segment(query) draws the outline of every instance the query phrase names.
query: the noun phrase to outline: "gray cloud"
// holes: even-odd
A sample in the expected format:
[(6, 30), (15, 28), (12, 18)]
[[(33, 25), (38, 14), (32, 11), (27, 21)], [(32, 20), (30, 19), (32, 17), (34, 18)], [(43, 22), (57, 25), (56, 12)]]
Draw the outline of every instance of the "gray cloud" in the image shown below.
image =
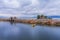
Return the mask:
[(21, 16), (26, 15), (35, 15), (39, 14), (50, 15), (60, 15), (60, 0), (0, 0), (0, 14), (3, 13), (1, 14), (6, 14), (17, 15), (21, 15), (19, 16), (23, 15)]

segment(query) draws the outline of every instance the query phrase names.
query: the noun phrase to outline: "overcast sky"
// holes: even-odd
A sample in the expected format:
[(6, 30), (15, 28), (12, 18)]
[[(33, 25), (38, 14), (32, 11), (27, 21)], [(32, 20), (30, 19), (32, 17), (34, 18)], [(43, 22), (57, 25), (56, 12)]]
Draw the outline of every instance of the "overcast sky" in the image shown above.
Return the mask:
[(0, 0), (0, 16), (8, 16), (6, 17), (14, 16), (23, 17), (21, 16), (27, 17), (25, 16), (29, 17), (33, 17), (38, 14), (51, 15), (60, 15), (60, 0)]

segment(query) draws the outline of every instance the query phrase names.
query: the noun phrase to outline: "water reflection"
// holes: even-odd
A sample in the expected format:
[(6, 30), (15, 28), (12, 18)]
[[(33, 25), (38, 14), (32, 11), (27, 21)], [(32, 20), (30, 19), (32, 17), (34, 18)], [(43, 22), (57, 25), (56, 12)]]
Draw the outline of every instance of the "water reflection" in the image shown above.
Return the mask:
[(0, 39), (3, 40), (56, 40), (60, 39), (60, 28), (56, 27), (49, 27), (37, 25), (33, 28), (32, 27), (30, 24), (28, 24), (16, 23), (16, 24), (17, 25), (13, 25), (14, 23), (13, 24), (12, 22), (12, 26), (11, 23), (8, 22), (0, 22)]
[(13, 25), (15, 23), (11, 21), (10, 20), (10, 24)]
[[(31, 34), (30, 29), (27, 25), (21, 24), (19, 24), (19, 23), (15, 25), (11, 25), (7, 22), (3, 23), (5, 22), (1, 22), (0, 25), (1, 25), (0, 28), (0, 38), (3, 40), (30, 40), (31, 39), (31, 35), (30, 32)], [(4, 25), (3, 26), (3, 24), (4, 24)]]

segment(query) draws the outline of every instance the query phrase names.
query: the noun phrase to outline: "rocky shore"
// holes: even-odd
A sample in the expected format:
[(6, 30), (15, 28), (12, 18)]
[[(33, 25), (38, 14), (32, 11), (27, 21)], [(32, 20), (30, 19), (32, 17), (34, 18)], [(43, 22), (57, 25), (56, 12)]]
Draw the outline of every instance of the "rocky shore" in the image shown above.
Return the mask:
[(10, 22), (21, 23), (31, 24), (44, 25), (56, 26), (60, 26), (60, 21), (51, 19), (29, 19), (31, 20), (23, 19), (8, 19), (0, 18), (0, 21), (6, 22)]

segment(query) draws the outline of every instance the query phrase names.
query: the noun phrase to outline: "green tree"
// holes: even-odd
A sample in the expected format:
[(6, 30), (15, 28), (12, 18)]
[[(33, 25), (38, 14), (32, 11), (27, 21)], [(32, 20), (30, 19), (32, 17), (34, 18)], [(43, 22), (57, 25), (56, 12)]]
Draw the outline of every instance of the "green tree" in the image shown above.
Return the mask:
[(47, 16), (43, 16), (46, 18), (47, 20)]
[(40, 15), (37, 15), (37, 19), (40, 19)]
[(42, 17), (44, 17), (43, 13), (41, 16)]

